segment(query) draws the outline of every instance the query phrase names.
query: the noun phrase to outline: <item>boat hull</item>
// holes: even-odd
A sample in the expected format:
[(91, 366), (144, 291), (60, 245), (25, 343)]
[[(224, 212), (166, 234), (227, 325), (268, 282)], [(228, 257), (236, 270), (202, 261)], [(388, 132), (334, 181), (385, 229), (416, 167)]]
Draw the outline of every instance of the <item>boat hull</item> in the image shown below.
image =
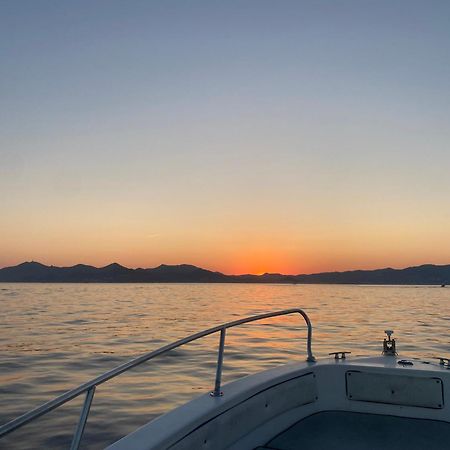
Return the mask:
[(242, 450), (263, 447), (274, 439), (305, 419), (314, 415), (331, 411), (373, 415), (391, 416), (407, 419), (436, 421), (450, 426), (449, 404), (450, 371), (445, 366), (413, 359), (412, 364), (401, 363), (397, 357), (383, 356), (375, 358), (360, 358), (328, 359), (317, 362), (290, 364), (249, 376), (223, 386), (223, 396), (215, 397), (206, 394), (156, 419), (110, 446), (108, 450), (123, 450), (127, 449), (146, 450), (223, 449)]

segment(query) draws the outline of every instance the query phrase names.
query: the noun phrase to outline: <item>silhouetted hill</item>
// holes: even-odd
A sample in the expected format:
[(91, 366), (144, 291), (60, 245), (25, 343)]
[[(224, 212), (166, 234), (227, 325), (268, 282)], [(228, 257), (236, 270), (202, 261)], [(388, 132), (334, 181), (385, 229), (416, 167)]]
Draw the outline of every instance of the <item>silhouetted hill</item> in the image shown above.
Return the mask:
[(297, 282), (302, 283), (346, 284), (424, 284), (428, 285), (439, 284), (450, 284), (450, 265), (434, 265), (428, 264), (419, 266), (402, 269), (397, 269), (389, 268), (373, 270), (360, 270), (341, 272), (334, 272), (305, 275), (300, 275), (296, 276)]
[(430, 264), (402, 269), (389, 268), (374, 270), (360, 270), (341, 272), (332, 272), (313, 274), (289, 275), (266, 273), (262, 275), (226, 275), (219, 272), (214, 272), (191, 265), (161, 265), (155, 268), (146, 268), (131, 269), (115, 263), (99, 268), (88, 265), (79, 264), (69, 267), (47, 266), (37, 262), (26, 262), (16, 266), (0, 269), (0, 282), (63, 282), (86, 283), (100, 282), (111, 283), (152, 283), (161, 282), (165, 283), (178, 282), (211, 283), (272, 283), (331, 284), (428, 284), (435, 285), (450, 284), (450, 265), (434, 265)]
[(48, 266), (35, 262), (26, 262), (16, 266), (0, 269), (0, 282), (118, 282), (120, 283), (129, 282), (227, 282), (227, 276), (218, 272), (213, 272), (190, 265), (161, 265), (155, 268), (145, 269), (140, 268), (136, 269), (130, 269), (115, 263), (99, 268), (87, 265), (79, 264), (69, 267), (62, 267)]
[(165, 265), (164, 264), (152, 269), (136, 269), (136, 276), (139, 282), (199, 282), (203, 283), (216, 282), (227, 282), (227, 276), (221, 273), (207, 270), (191, 265), (184, 264), (180, 265)]

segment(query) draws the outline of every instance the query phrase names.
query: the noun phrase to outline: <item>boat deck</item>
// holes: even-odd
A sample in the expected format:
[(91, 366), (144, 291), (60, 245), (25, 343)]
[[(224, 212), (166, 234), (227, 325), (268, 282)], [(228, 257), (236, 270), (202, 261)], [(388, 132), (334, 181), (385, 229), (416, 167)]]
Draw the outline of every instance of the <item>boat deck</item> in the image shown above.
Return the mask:
[(321, 449), (334, 450), (375, 450), (379, 449), (400, 450), (406, 449), (411, 450), (442, 450), (444, 444), (442, 436), (450, 436), (450, 423), (432, 420), (406, 418), (373, 414), (336, 411), (328, 411), (312, 415), (298, 422), (288, 429), (277, 436), (262, 447), (258, 447), (258, 450), (313, 450)]

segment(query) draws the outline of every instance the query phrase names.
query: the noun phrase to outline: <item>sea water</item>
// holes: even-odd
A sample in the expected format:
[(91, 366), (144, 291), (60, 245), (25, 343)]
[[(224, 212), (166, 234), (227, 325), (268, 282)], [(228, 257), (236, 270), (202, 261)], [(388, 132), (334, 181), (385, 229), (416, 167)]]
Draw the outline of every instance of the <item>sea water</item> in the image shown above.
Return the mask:
[[(237, 284), (40, 284), (0, 283), (0, 422), (4, 423), (54, 397), (136, 356), (208, 327), (250, 315), (297, 307), (304, 308), (313, 322), (313, 352), (318, 357), (325, 357), (332, 351), (352, 351), (351, 357), (380, 354), (384, 329), (394, 329), (400, 356), (408, 357), (450, 356), (450, 289), (431, 286), (373, 286)], [(96, 391), (82, 445), (87, 448), (102, 448), (170, 409), (213, 389), (219, 335), (216, 334), (185, 346), (144, 364), (98, 387)], [(223, 378), (224, 383), (284, 363), (306, 360), (306, 329), (301, 315), (269, 319), (227, 330)], [(84, 395), (0, 440), (0, 448), (11, 449), (45, 448), (50, 449), (68, 448), (79, 415)]]

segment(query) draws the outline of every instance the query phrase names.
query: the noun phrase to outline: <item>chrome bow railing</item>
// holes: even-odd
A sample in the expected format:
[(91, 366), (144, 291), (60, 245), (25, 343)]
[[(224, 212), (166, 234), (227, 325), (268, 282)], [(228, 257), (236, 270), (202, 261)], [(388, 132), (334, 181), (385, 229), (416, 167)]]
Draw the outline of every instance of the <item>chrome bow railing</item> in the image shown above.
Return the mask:
[(214, 398), (222, 395), (221, 388), (221, 382), (226, 330), (242, 324), (273, 317), (297, 313), (303, 317), (307, 326), (307, 362), (314, 362), (315, 358), (312, 353), (312, 326), (309, 318), (303, 310), (295, 308), (252, 316), (223, 324), (194, 334), (142, 355), (107, 372), (75, 388), (1, 426), (0, 431), (0, 438), (34, 420), (41, 416), (46, 414), (84, 393), (86, 393), (85, 399), (77, 426), (74, 433), (70, 449), (78, 450), (88, 417), (96, 387), (101, 384), (137, 366), (158, 356), (183, 345), (209, 335), (220, 332), (220, 336), (215, 383), (214, 388), (211, 394)]

